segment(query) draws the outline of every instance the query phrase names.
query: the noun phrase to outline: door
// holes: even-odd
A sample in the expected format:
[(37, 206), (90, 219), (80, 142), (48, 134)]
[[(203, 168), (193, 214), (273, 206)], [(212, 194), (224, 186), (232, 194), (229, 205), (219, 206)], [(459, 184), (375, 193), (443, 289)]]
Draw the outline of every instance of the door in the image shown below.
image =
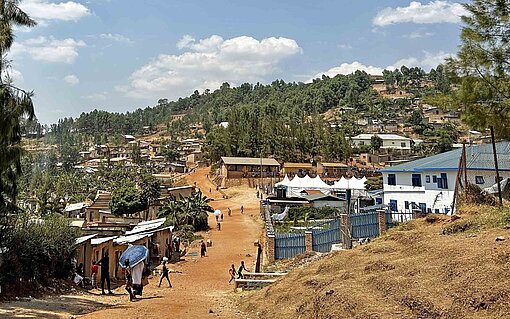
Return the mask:
[(427, 207), (426, 203), (419, 203), (419, 207), (421, 211), (421, 212), (425, 214), (427, 209)]

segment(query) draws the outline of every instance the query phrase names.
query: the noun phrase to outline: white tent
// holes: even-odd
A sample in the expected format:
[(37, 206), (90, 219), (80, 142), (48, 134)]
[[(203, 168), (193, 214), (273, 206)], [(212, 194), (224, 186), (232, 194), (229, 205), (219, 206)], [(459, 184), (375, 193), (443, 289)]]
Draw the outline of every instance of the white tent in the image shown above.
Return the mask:
[(296, 175), (290, 182), (288, 185), (288, 197), (301, 196), (300, 192), (304, 190), (319, 190), (325, 194), (329, 194), (331, 186), (328, 185), (320, 179), (320, 177), (311, 178), (310, 176), (306, 175), (305, 177), (301, 178)]
[(287, 173), (282, 181), (275, 184), (275, 187), (282, 186), (287, 186), (285, 187), (289, 186), (290, 181), (287, 175)]
[(365, 190), (365, 184), (367, 180), (367, 178), (365, 177), (358, 179), (354, 177), (347, 179), (343, 177), (341, 177), (341, 179), (333, 184), (332, 189), (344, 190), (348, 189), (355, 190)]

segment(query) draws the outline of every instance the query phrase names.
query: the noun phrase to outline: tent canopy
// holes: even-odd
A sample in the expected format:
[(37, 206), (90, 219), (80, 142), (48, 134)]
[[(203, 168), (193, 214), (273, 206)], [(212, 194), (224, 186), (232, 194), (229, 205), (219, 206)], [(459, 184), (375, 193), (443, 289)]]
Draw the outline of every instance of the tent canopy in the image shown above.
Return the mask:
[(336, 189), (342, 189), (347, 190), (345, 189), (358, 190), (365, 190), (365, 184), (367, 180), (367, 178), (365, 177), (358, 179), (354, 177), (347, 179), (343, 177), (341, 177), (340, 181), (335, 182), (331, 188)]

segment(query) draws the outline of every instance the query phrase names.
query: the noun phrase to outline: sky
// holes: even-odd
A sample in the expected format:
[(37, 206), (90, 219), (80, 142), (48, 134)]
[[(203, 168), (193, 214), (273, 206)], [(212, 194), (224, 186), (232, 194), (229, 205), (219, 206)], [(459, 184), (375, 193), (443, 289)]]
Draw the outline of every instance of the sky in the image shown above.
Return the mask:
[(188, 0), (184, 1), (164, 0), (94, 0), (82, 1), (22, 0), (20, 7), (39, 23), (35, 28), (17, 28), (15, 42), (8, 56), (12, 63), (10, 75), (17, 86), (33, 91), (37, 118), (43, 123), (50, 124), (63, 117), (77, 117), (83, 112), (99, 109), (115, 112), (124, 112), (155, 105), (160, 98), (177, 99), (191, 94), (194, 90), (217, 89), (224, 81), (236, 86), (246, 82), (267, 84), (276, 79), (306, 82), (322, 75), (350, 74), (358, 69), (377, 75), (384, 69), (406, 66), (419, 66), (428, 71), (457, 52), (462, 25), (460, 17), (466, 13), (460, 2), (436, 0), (432, 1), (372, 0), (270, 0), (247, 1), (225, 0)]

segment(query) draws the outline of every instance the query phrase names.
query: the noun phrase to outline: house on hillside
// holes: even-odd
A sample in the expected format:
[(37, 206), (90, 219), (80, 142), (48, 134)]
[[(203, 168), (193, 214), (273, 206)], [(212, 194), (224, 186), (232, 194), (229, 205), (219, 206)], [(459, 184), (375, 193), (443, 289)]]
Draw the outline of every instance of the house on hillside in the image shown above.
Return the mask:
[(310, 173), (315, 173), (316, 169), (313, 167), (312, 163), (295, 163), (285, 162), (282, 169), (281, 174), (284, 175), (292, 176), (297, 175), (303, 178), (306, 174), (310, 175)]
[[(453, 199), (459, 162), (462, 152), (460, 148), (451, 151), (405, 163), (381, 170), (383, 177), (384, 203), (390, 206), (392, 211), (409, 213), (418, 208), (423, 212), (442, 213), (446, 214), (451, 213)], [(490, 144), (468, 146), (466, 150), (468, 182), (484, 188), (494, 185), (496, 181), (492, 148)], [(496, 143), (501, 178), (510, 177), (510, 141)]]
[(318, 173), (321, 177), (328, 178), (338, 178), (343, 176), (349, 171), (349, 167), (346, 163), (342, 163), (318, 162), (320, 163), (317, 163), (317, 175)]
[(450, 111), (446, 111), (437, 107), (430, 106), (426, 106), (423, 110), (423, 114), (424, 116), (427, 120), (429, 124), (436, 124), (440, 125), (447, 122), (458, 121), (460, 116), (458, 112)]
[(352, 145), (358, 147), (365, 145), (371, 145), (371, 140), (373, 136), (377, 136), (381, 138), (383, 142), (381, 149), (394, 149), (406, 151), (410, 151), (412, 144), (412, 140), (409, 138), (401, 136), (394, 134), (360, 134), (350, 138)]
[(220, 175), (225, 177), (228, 179), (237, 178), (260, 177), (261, 171), (262, 168), (262, 177), (276, 177), (279, 175), (280, 165), (274, 158), (259, 158), (237, 157), (222, 157), (220, 161)]

